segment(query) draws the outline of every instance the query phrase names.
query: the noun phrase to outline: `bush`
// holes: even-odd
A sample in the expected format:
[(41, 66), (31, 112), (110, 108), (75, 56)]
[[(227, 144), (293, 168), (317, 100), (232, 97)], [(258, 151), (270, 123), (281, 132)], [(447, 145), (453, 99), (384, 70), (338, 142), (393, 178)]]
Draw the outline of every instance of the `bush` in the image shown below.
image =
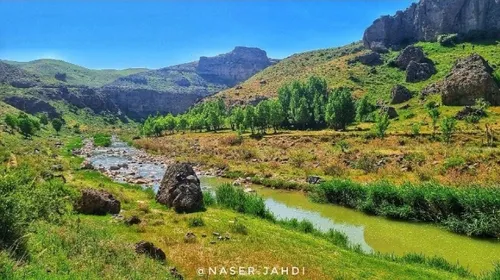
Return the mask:
[(216, 198), (218, 205), (227, 208), (234, 210), (241, 213), (244, 213), (268, 219), (275, 219), (266, 207), (264, 200), (260, 197), (254, 194), (248, 194), (244, 192), (241, 188), (236, 188), (228, 184), (224, 184), (217, 188), (216, 193)]
[(441, 126), (443, 141), (447, 143), (450, 143), (452, 137), (455, 131), (456, 127), (456, 120), (453, 118), (446, 117), (445, 119), (444, 117), (441, 123)]
[(98, 133), (94, 135), (93, 139), (94, 141), (94, 145), (101, 147), (109, 147), (111, 144), (111, 135), (102, 133)]
[(248, 228), (243, 224), (237, 220), (235, 222), (230, 225), (230, 228), (231, 232), (244, 235), (248, 235)]
[(500, 237), (500, 219), (498, 215), (500, 208), (500, 189), (474, 186), (461, 189), (452, 188), (433, 183), (428, 183), (420, 185), (406, 184), (399, 187), (387, 182), (378, 182), (365, 185), (358, 184), (348, 180), (335, 180), (315, 186), (310, 197), (316, 202), (336, 204), (358, 209), (371, 214), (375, 214), (397, 219), (438, 223), (444, 226), (453, 232), (465, 234), (470, 236), (487, 237)]
[(214, 205), (216, 202), (215, 198), (211, 192), (203, 192), (203, 196), (204, 206), (207, 207)]
[(193, 217), (188, 219), (188, 226), (191, 227), (201, 227), (205, 225), (204, 221), (203, 221), (202, 217)]
[(461, 167), (465, 165), (465, 159), (464, 159), (461, 157), (451, 157), (447, 159), (446, 159), (443, 166), (446, 170), (450, 169), (457, 168)]
[(75, 195), (60, 182), (52, 181), (40, 183), (36, 180), (38, 176), (33, 170), (26, 166), (22, 166), (9, 171), (1, 170), (0, 173), (0, 249), (7, 248), (16, 244), (15, 250), (22, 250), (22, 240), (19, 239), (29, 227), (31, 223), (37, 220), (45, 220), (49, 222), (60, 222), (63, 216), (71, 211), (72, 199)]

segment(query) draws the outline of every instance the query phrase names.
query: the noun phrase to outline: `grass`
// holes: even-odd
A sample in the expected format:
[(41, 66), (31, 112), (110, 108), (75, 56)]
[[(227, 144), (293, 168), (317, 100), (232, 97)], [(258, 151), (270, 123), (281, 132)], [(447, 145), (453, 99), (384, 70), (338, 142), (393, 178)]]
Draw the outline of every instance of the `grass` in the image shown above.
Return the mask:
[(465, 188), (452, 188), (433, 183), (418, 185), (408, 183), (401, 186), (397, 186), (386, 182), (379, 182), (363, 185), (347, 180), (334, 180), (322, 184), (313, 189), (312, 198), (315, 202), (331, 203), (357, 209), (367, 213), (396, 219), (425, 222), (437, 223), (454, 232), (479, 237), (500, 238), (500, 188), (496, 187), (489, 188), (472, 186)]
[(98, 146), (99, 147), (109, 147), (111, 144), (111, 135), (103, 133), (98, 133), (93, 136), (94, 145)]

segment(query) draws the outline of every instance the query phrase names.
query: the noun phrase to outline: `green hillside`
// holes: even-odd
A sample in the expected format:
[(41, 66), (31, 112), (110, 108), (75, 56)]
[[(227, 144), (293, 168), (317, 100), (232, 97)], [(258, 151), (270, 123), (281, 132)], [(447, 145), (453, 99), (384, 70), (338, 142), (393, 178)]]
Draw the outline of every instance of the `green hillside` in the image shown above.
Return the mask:
[(325, 78), (330, 88), (345, 86), (352, 88), (357, 96), (368, 94), (372, 100), (384, 99), (388, 100), (390, 96), (390, 90), (396, 84), (402, 84), (412, 91), (419, 92), (427, 85), (442, 79), (447, 75), (457, 59), (465, 57), (474, 52), (484, 57), (495, 70), (495, 75), (500, 77), (500, 70), (495, 66), (500, 64), (500, 55), (497, 42), (476, 44), (466, 43), (464, 49), (461, 44), (454, 47), (444, 47), (436, 43), (418, 43), (417, 46), (421, 46), (428, 57), (435, 62), (437, 73), (428, 80), (417, 83), (405, 83), (405, 71), (387, 65), (392, 58), (397, 56), (398, 52), (393, 51), (383, 55), (384, 64), (379, 66), (367, 66), (360, 63), (348, 64), (349, 60), (363, 53), (368, 52), (360, 43), (353, 44), (339, 48), (319, 50), (293, 55), (262, 71), (238, 86), (221, 92), (217, 96), (223, 97), (230, 103), (253, 100), (261, 96), (268, 97), (276, 97), (278, 88), (297, 79), (304, 81), (311, 76), (317, 76)]
[[(46, 83), (53, 84), (57, 84), (61, 83), (69, 85), (83, 85), (91, 87), (99, 87), (112, 82), (121, 77), (146, 71), (149, 69), (141, 68), (133, 68), (120, 70), (108, 69), (98, 70), (90, 69), (59, 60), (49, 59), (41, 59), (27, 62), (3, 61), (5, 62), (19, 67), (42, 78)], [(57, 74), (63, 74), (59, 79), (55, 78)], [(64, 73), (66, 77), (64, 79)]]

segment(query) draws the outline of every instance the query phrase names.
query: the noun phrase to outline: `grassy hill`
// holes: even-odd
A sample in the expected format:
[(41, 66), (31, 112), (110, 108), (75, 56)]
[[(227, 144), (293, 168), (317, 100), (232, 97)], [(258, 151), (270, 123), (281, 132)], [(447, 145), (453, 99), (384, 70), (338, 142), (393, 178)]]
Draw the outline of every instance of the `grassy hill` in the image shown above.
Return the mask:
[[(90, 69), (63, 61), (51, 59), (41, 59), (27, 62), (3, 61), (5, 62), (18, 67), (27, 71), (27, 72), (35, 74), (43, 79), (43, 81), (49, 84), (57, 84), (62, 83), (68, 85), (83, 85), (91, 87), (99, 87), (112, 82), (118, 78), (137, 73), (146, 71), (149, 69), (139, 68), (133, 68), (120, 70), (108, 69), (98, 70)], [(66, 74), (66, 79), (56, 79), (56, 74)]]
[(429, 84), (442, 79), (447, 75), (457, 59), (467, 56), (474, 52), (484, 57), (495, 70), (495, 75), (500, 77), (500, 69), (495, 67), (500, 64), (500, 55), (497, 43), (474, 44), (474, 50), (471, 43), (465, 44), (465, 49), (460, 45), (453, 47), (444, 47), (436, 43), (418, 43), (417, 45), (422, 47), (427, 56), (434, 61), (438, 72), (427, 81), (416, 83), (405, 83), (405, 72), (396, 68), (387, 65), (388, 61), (397, 56), (398, 52), (392, 52), (383, 55), (385, 63), (379, 66), (371, 67), (358, 63), (350, 65), (347, 61), (369, 50), (364, 49), (361, 42), (338, 48), (320, 50), (293, 55), (262, 71), (238, 86), (221, 92), (216, 95), (224, 98), (230, 103), (253, 100), (261, 96), (268, 97), (277, 97), (277, 91), (282, 85), (297, 80), (305, 80), (313, 75), (325, 78), (331, 88), (346, 86), (354, 89), (355, 95), (360, 96), (368, 94), (373, 101), (380, 99), (389, 100), (391, 88), (396, 84), (401, 84), (413, 91), (418, 92)]

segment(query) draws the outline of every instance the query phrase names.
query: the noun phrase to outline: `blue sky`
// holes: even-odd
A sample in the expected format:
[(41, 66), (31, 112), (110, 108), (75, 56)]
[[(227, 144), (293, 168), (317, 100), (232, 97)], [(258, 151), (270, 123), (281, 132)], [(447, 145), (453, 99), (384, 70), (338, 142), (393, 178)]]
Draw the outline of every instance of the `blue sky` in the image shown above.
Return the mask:
[(361, 39), (365, 28), (381, 15), (392, 14), (411, 5), (412, 0), (290, 1), (239, 0), (213, 1), (77, 1), (12, 1), (0, 0), (0, 59), (26, 61), (42, 58), (60, 59), (91, 68), (118, 68), (139, 67), (158, 68), (196, 60), (200, 56), (210, 56), (230, 51), (236, 46), (249, 46), (263, 48), (272, 58), (283, 58), (298, 52), (344, 45)]

